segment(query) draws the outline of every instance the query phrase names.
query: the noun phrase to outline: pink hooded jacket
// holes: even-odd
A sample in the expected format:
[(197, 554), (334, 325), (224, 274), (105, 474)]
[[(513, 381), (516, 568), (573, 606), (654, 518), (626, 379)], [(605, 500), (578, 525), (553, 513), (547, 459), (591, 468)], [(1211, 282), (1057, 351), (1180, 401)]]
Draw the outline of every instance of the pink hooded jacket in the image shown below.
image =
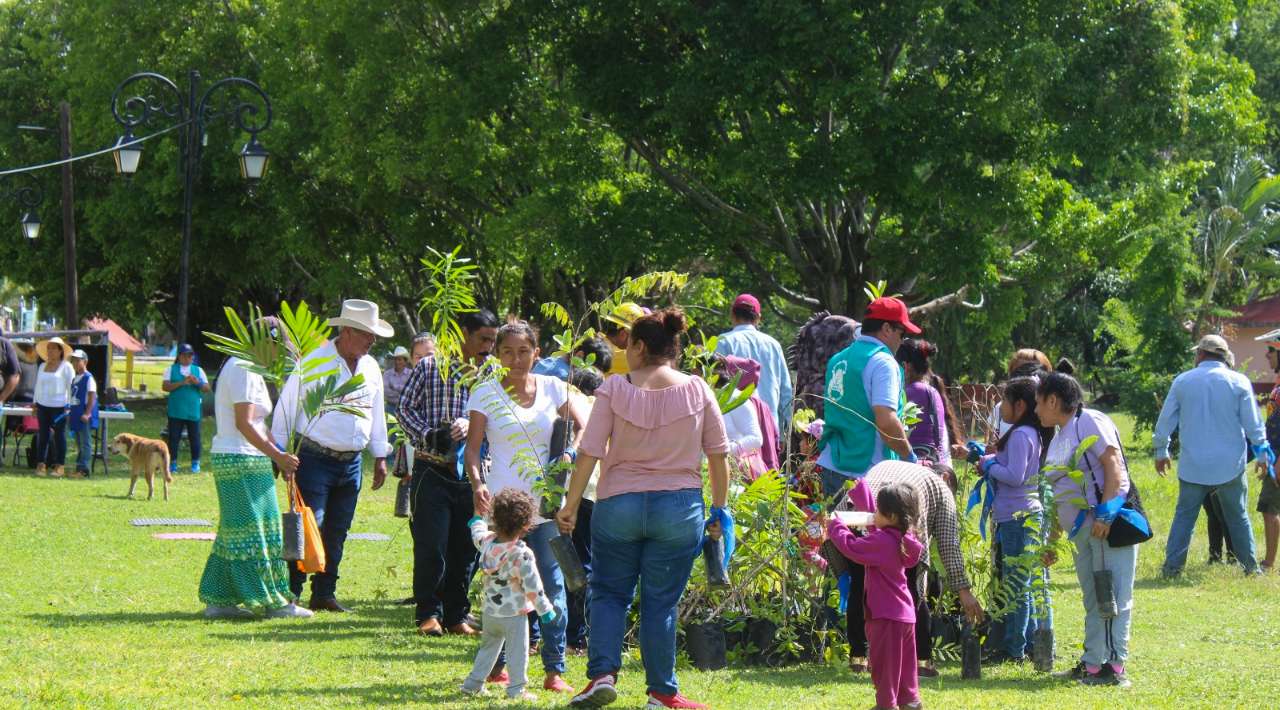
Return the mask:
[(873, 529), (864, 537), (855, 537), (848, 527), (833, 517), (828, 524), (828, 536), (836, 548), (849, 559), (865, 567), (865, 605), (868, 612), (867, 618), (914, 624), (916, 620), (915, 610), (907, 583), (905, 569), (914, 566), (920, 561), (924, 547), (911, 533), (904, 534), (895, 528)]

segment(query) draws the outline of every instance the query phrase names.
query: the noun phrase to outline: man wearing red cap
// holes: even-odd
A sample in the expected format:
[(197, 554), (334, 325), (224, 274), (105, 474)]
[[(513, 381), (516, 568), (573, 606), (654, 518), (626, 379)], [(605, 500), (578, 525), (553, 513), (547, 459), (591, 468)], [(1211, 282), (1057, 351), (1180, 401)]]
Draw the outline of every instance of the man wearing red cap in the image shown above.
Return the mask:
[(717, 337), (716, 353), (723, 355), (730, 355), (754, 360), (760, 364), (761, 369), (755, 393), (778, 420), (778, 432), (786, 431), (786, 423), (789, 419), (793, 392), (791, 377), (782, 347), (777, 340), (757, 329), (761, 318), (761, 304), (757, 298), (749, 294), (741, 294), (734, 300), (730, 316), (735, 327)]
[(902, 372), (894, 355), (906, 334), (918, 334), (923, 331), (909, 320), (907, 305), (895, 298), (884, 297), (873, 300), (868, 307), (860, 335), (846, 348), (829, 360), (826, 381), (825, 427), (819, 443), (819, 464), (823, 469), (823, 486), (825, 495), (834, 495), (848, 478), (862, 478), (874, 464), (887, 459), (914, 460), (901, 417), (905, 402)]

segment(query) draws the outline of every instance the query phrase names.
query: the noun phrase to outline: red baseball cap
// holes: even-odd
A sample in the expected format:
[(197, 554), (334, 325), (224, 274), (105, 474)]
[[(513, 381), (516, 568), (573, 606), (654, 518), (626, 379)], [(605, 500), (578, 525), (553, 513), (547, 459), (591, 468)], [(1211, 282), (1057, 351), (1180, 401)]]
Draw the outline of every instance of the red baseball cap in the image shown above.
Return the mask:
[(865, 317), (871, 319), (875, 319), (902, 325), (908, 333), (915, 335), (922, 333), (922, 329), (910, 321), (908, 308), (901, 300), (891, 297), (883, 297), (873, 300), (868, 306)]
[(741, 306), (745, 306), (749, 308), (758, 316), (761, 312), (761, 305), (758, 299), (752, 295), (744, 293), (738, 296), (733, 303), (733, 308), (737, 308)]

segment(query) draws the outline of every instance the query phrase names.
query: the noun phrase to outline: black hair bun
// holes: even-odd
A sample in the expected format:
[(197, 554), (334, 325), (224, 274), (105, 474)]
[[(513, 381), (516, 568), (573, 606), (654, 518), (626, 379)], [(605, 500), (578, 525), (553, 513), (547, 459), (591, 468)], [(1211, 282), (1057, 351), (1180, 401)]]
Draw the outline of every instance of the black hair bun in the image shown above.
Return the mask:
[(687, 331), (687, 320), (683, 311), (678, 308), (670, 308), (662, 312), (662, 323), (665, 329), (669, 332), (677, 335)]

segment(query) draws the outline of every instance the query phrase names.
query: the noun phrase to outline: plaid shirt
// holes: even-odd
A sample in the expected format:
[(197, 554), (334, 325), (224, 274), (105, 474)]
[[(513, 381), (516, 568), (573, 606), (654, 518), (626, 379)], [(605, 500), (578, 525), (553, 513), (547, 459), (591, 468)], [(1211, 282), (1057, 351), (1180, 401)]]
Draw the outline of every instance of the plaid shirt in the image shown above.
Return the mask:
[(415, 366), (401, 394), (398, 410), (398, 420), (414, 447), (425, 451), (430, 449), (426, 441), (429, 432), (442, 426), (448, 428), (454, 420), (467, 417), (466, 407), (469, 397), (469, 388), (461, 384), (463, 368), (455, 366), (450, 373), (448, 383), (442, 376), (434, 357), (425, 357)]
[(965, 572), (962, 553), (960, 549), (956, 503), (953, 495), (940, 477), (925, 467), (902, 461), (884, 461), (872, 467), (863, 480), (869, 486), (873, 499), (881, 488), (896, 482), (905, 482), (920, 493), (922, 519), (919, 523), (918, 538), (927, 551), (931, 537), (935, 540), (943, 566), (948, 587), (954, 591), (971, 588)]

